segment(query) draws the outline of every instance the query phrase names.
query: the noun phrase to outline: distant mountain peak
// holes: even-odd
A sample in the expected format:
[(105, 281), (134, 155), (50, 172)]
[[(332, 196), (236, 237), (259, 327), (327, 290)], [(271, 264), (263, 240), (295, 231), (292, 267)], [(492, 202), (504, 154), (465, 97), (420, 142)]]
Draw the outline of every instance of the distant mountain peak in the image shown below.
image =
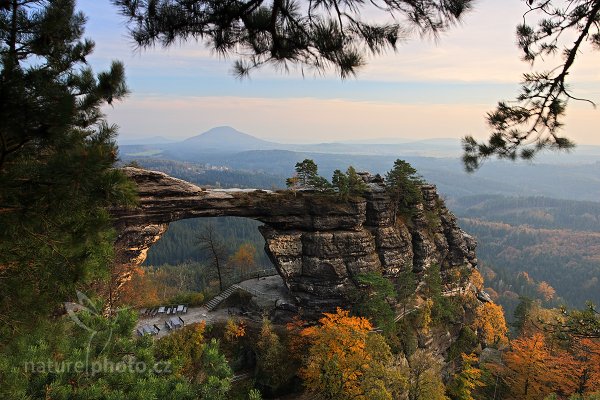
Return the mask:
[(223, 140), (225, 138), (229, 138), (236, 137), (249, 139), (257, 141), (264, 142), (262, 139), (260, 139), (229, 126), (219, 126), (210, 129), (198, 135), (196, 135), (184, 140), (187, 141), (205, 140), (209, 138), (219, 138), (219, 140)]
[(234, 151), (247, 150), (271, 149), (280, 146), (275, 143), (263, 140), (249, 134), (239, 131), (231, 126), (219, 126), (210, 129), (198, 135), (185, 139), (182, 143), (187, 145), (200, 146), (205, 149), (213, 149)]
[(232, 134), (230, 133), (238, 134), (246, 136), (252, 136), (250, 135), (242, 132), (230, 126), (223, 125), (225, 126), (219, 126), (211, 128), (197, 136), (207, 135), (220, 134)]

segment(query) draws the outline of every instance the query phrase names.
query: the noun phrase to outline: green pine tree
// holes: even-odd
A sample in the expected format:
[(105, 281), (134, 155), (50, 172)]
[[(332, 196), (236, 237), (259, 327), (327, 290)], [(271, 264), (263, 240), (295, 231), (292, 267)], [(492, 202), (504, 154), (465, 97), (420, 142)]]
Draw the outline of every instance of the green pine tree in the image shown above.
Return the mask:
[(350, 193), (349, 180), (347, 175), (338, 169), (336, 169), (333, 174), (332, 179), (332, 185), (337, 193), (339, 198), (343, 200), (347, 200)]
[(422, 201), (422, 193), (420, 187), (423, 183), (423, 181), (414, 168), (407, 162), (403, 160), (397, 159), (394, 163), (393, 167), (386, 175), (386, 188), (393, 202), (393, 207), (394, 215), (403, 214), (407, 214), (410, 218), (414, 209), (414, 205)]
[[(133, 39), (142, 47), (154, 47), (157, 43), (166, 46), (189, 40), (199, 40), (206, 43), (217, 53), (223, 55), (233, 54), (243, 57), (234, 64), (234, 71), (240, 76), (245, 76), (252, 70), (269, 64), (286, 69), (290, 64), (321, 71), (334, 68), (342, 77), (353, 76), (364, 65), (369, 54), (379, 54), (389, 49), (396, 49), (399, 41), (407, 36), (408, 32), (416, 30), (423, 34), (437, 34), (447, 29), (473, 7), (474, 0), (433, 0), (423, 1), (401, 0), (390, 1), (386, 0), (330, 2), (265, 1), (261, 0), (241, 1), (221, 1), (207, 0), (174, 2), (169, 0), (146, 1), (128, 0), (111, 0), (129, 20)], [(368, 17), (368, 22), (364, 16), (383, 14), (381, 19)], [(391, 22), (385, 21), (389, 16), (393, 17)]]
[(405, 267), (403, 271), (399, 275), (396, 280), (396, 297), (399, 303), (403, 309), (402, 313), (406, 313), (408, 305), (414, 296), (417, 286), (416, 279), (411, 267)]
[(85, 61), (95, 47), (92, 41), (82, 38), (86, 18), (75, 10), (75, 0), (36, 1), (15, 0), (0, 3), (0, 153), (0, 294), (0, 338), (20, 332), (56, 307), (60, 303), (75, 296), (75, 288), (94, 277), (101, 276), (107, 272), (111, 259), (114, 236), (108, 209), (115, 205), (131, 204), (134, 197), (132, 188), (123, 174), (113, 168), (118, 154), (115, 143), (116, 127), (107, 124), (100, 110), (101, 106), (122, 98), (127, 94), (122, 63), (114, 62), (108, 71), (95, 75)]
[(369, 273), (361, 274), (356, 277), (357, 282), (361, 287), (358, 291), (358, 297), (353, 308), (354, 312), (361, 316), (370, 319), (373, 325), (381, 329), (385, 335), (391, 334), (394, 328), (394, 313), (387, 299), (394, 298), (394, 287), (390, 280), (385, 277), (380, 273), (370, 272)]
[(367, 190), (367, 186), (363, 179), (359, 176), (354, 167), (350, 166), (347, 170), (346, 174), (348, 178), (349, 191), (351, 195), (361, 195)]
[(301, 162), (296, 163), (295, 168), (296, 174), (298, 181), (299, 185), (305, 188), (310, 186), (314, 180), (318, 175), (318, 167), (314, 161), (310, 159), (306, 159)]

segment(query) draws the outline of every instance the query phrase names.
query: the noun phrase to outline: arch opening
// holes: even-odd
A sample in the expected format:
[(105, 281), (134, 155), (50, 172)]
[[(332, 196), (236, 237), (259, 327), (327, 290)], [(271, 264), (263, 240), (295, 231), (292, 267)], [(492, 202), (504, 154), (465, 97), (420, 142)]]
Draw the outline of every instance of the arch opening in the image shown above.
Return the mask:
[[(258, 229), (263, 223), (250, 218), (226, 216), (228, 217), (206, 217), (185, 219), (171, 222), (167, 230), (156, 243), (150, 247), (142, 267), (157, 280), (173, 292), (199, 292), (214, 293), (235, 284), (254, 278), (279, 275), (265, 251), (265, 241)], [(210, 230), (218, 252), (213, 253), (200, 238), (206, 235)], [(218, 269), (215, 261), (218, 257)], [(279, 277), (283, 286), (283, 280)]]

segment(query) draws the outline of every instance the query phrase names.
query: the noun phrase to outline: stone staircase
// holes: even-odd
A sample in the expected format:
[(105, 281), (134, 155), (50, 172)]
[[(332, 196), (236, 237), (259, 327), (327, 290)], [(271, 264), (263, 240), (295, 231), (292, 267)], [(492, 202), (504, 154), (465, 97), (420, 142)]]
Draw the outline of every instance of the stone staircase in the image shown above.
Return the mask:
[(213, 311), (217, 306), (228, 298), (237, 290), (242, 289), (239, 285), (235, 284), (234, 284), (216, 296), (212, 299), (205, 305), (208, 310), (209, 311)]

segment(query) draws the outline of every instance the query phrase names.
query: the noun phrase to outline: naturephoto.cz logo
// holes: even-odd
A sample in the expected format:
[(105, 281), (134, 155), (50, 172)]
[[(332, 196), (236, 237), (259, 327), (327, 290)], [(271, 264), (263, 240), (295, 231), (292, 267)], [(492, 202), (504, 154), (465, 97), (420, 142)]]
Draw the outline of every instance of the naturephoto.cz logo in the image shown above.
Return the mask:
[(100, 336), (98, 330), (85, 323), (86, 318), (80, 318), (78, 314), (83, 313), (99, 319), (103, 319), (102, 315), (95, 305), (84, 293), (77, 291), (78, 303), (65, 303), (65, 308), (71, 320), (80, 328), (88, 332), (89, 336), (85, 348), (85, 356), (83, 360), (70, 360), (24, 361), (24, 368), (27, 373), (47, 374), (52, 373), (83, 373), (93, 375), (110, 373), (165, 374), (171, 373), (171, 363), (167, 361), (161, 361), (150, 363), (136, 359), (133, 355), (128, 355), (117, 361), (110, 360), (106, 355), (106, 351), (113, 339), (113, 325), (109, 324), (103, 328)]
[(171, 372), (171, 364), (167, 361), (154, 363), (149, 365), (145, 362), (132, 360), (115, 362), (102, 357), (101, 359), (92, 361), (54, 361), (38, 362), (28, 361), (24, 363), (25, 372), (43, 374), (54, 373), (84, 373), (92, 375), (111, 373), (134, 373), (143, 374), (150, 372), (157, 374), (166, 374)]

